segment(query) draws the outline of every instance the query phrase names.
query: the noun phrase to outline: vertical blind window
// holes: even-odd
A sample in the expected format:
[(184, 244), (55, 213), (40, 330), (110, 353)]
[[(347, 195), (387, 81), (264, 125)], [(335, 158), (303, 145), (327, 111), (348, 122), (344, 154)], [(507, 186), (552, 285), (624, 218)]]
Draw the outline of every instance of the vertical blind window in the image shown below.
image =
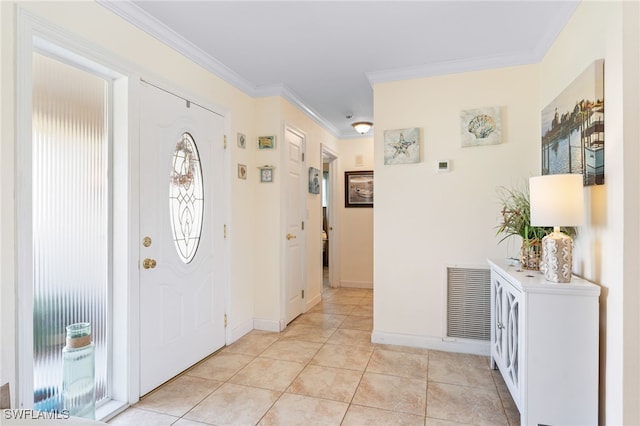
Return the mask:
[(33, 213), (33, 321), (34, 401), (36, 409), (48, 411), (61, 410), (62, 366), (62, 352), (65, 342), (65, 327), (76, 322), (91, 322), (92, 338), (95, 344), (95, 369), (96, 403), (109, 397), (108, 303), (110, 268), (110, 204), (108, 171), (109, 157), (108, 114), (109, 85), (103, 78), (35, 52), (33, 56), (32, 193)]

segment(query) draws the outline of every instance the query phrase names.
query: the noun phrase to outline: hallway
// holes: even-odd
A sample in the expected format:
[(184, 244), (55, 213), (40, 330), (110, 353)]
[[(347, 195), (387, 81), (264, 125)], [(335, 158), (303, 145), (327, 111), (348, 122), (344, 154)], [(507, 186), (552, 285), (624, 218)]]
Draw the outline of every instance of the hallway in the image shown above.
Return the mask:
[(373, 291), (364, 289), (324, 289), (323, 302), (297, 318), (282, 334), (255, 330), (146, 396), (137, 404), (111, 420), (109, 424), (128, 425), (358, 425), (441, 425), (462, 424), (485, 425), (519, 425), (519, 414), (498, 371), (491, 371), (487, 357), (369, 343), (373, 322)]

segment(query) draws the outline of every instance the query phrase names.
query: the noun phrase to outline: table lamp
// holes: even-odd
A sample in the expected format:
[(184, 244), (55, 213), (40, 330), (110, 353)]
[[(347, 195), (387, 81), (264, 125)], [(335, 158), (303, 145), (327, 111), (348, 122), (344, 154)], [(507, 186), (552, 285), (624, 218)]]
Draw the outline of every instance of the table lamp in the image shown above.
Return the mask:
[(542, 239), (540, 270), (547, 281), (559, 283), (570, 283), (572, 274), (572, 248), (573, 242), (570, 236), (560, 231), (560, 227), (578, 226), (584, 223), (584, 202), (583, 179), (582, 174), (555, 174), (529, 178), (530, 204), (530, 221), (532, 226), (554, 227), (554, 231)]

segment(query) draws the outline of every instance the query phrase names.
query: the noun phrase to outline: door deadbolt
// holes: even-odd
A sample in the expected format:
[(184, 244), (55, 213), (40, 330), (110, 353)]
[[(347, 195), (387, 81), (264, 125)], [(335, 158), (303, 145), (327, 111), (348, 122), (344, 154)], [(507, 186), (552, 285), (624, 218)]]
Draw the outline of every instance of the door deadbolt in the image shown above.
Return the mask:
[(152, 269), (156, 267), (157, 263), (155, 259), (145, 258), (143, 261), (143, 268), (146, 269)]
[(152, 241), (150, 237), (146, 236), (145, 236), (143, 240), (143, 246), (145, 247), (149, 247), (151, 245)]

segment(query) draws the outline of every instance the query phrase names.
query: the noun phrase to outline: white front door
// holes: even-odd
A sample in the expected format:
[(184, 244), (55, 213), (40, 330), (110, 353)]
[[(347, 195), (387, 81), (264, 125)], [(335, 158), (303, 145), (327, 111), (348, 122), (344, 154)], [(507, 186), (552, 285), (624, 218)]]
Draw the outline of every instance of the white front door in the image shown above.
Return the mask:
[(285, 299), (285, 323), (287, 324), (304, 312), (304, 300), (302, 294), (305, 287), (304, 278), (304, 239), (302, 225), (304, 219), (303, 198), (303, 178), (302, 174), (303, 168), (302, 156), (304, 151), (304, 137), (288, 128), (285, 132), (287, 195), (286, 200), (286, 247), (285, 254), (286, 270)]
[(141, 395), (145, 394), (220, 348), (224, 345), (224, 281), (226, 264), (224, 250), (224, 160), (224, 118), (219, 115), (143, 82), (141, 86), (140, 117), (140, 342)]

